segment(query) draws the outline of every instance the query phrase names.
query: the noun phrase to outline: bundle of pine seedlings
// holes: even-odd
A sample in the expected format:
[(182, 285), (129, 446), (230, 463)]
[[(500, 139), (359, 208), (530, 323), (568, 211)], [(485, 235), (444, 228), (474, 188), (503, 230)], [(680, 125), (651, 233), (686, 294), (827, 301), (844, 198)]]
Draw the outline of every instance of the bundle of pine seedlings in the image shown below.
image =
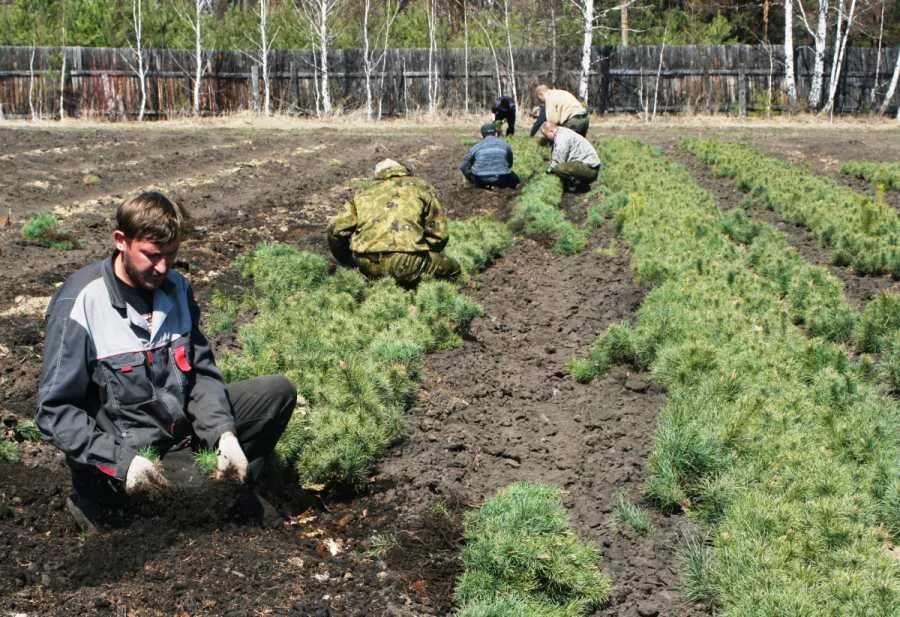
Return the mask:
[(599, 569), (599, 557), (595, 549), (578, 537), (571, 528), (557, 489), (547, 485), (524, 482), (518, 482), (507, 487), (477, 510), (466, 514), (465, 525), (466, 547), (463, 553), (464, 572), (457, 583), (456, 596), (462, 607), (458, 617), (579, 617), (588, 614), (610, 598), (611, 582)]

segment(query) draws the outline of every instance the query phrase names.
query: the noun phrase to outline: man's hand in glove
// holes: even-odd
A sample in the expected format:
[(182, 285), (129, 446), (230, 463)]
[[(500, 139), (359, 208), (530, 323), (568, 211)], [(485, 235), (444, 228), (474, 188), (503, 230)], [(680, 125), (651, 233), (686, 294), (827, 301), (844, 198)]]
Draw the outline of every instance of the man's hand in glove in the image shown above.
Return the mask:
[(215, 479), (232, 479), (244, 482), (246, 477), (248, 464), (247, 458), (242, 449), (236, 436), (230, 432), (226, 432), (219, 438), (217, 466), (215, 474)]
[(142, 456), (135, 456), (132, 461), (129, 467), (126, 475), (125, 488), (126, 493), (131, 494), (137, 492), (152, 492), (164, 489), (168, 487), (168, 482), (154, 462)]

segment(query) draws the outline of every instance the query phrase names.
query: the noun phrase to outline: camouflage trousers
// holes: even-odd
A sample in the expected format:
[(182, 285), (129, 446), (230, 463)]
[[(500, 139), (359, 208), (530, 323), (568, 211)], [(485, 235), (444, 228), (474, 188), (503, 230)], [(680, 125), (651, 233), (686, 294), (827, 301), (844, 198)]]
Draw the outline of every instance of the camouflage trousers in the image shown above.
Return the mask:
[(398, 284), (407, 287), (415, 286), (424, 277), (429, 276), (441, 279), (456, 279), (460, 273), (460, 266), (455, 260), (439, 252), (419, 252), (415, 253), (391, 252), (376, 253), (354, 254), (354, 260), (356, 265), (363, 274), (369, 278), (374, 279), (390, 276), (396, 280)]
[(583, 192), (588, 190), (591, 183), (595, 181), (599, 174), (599, 169), (591, 167), (579, 162), (568, 162), (559, 164), (552, 169), (552, 173), (556, 175), (561, 179), (564, 189), (569, 192)]
[(582, 115), (572, 116), (560, 125), (575, 131), (583, 137), (586, 137), (589, 126), (589, 118), (587, 114)]

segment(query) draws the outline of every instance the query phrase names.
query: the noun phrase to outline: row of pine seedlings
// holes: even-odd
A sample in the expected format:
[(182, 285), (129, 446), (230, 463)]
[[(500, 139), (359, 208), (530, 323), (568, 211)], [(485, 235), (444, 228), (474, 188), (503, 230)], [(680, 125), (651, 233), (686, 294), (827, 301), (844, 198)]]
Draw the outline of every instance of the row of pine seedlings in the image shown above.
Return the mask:
[[(545, 165), (544, 153), (534, 140), (514, 137), (515, 170), (526, 184), (513, 204), (511, 226), (482, 216), (451, 222), (447, 254), (460, 261), (463, 273), (459, 284), (430, 280), (421, 283), (416, 290), (404, 290), (388, 278), (370, 283), (355, 270), (332, 267), (324, 257), (281, 244), (263, 244), (236, 261), (238, 272), (252, 285), (238, 298), (215, 293), (208, 328), (212, 334), (236, 328), (240, 351), (224, 355), (219, 361), (227, 382), (280, 372), (293, 381), (308, 404), (303, 413), (295, 414), (277, 446), (276, 455), (283, 466), (293, 468), (301, 485), (355, 487), (366, 483), (386, 450), (403, 437), (404, 415), (416, 396), (421, 365), (426, 352), (458, 346), (472, 320), (483, 310), (461, 290), (463, 285), (513, 243), (512, 230), (551, 241), (558, 252), (568, 255), (584, 247), (587, 232), (569, 223), (558, 207), (563, 192), (556, 176), (540, 173)], [(456, 587), (461, 615), (532, 616), (585, 615), (608, 599), (611, 581), (599, 570), (597, 551), (573, 533), (556, 487), (522, 482), (509, 486), (481, 508), (466, 515), (465, 571)]]
[[(685, 545), (683, 583), (687, 599), (709, 603), (722, 615), (897, 615), (900, 597), (900, 445), (896, 339), (900, 324), (900, 303), (896, 294), (882, 294), (860, 313), (847, 304), (841, 284), (824, 269), (806, 263), (778, 231), (739, 210), (723, 213), (684, 168), (668, 161), (658, 151), (627, 139), (605, 139), (598, 145), (605, 164), (603, 211), (613, 216), (620, 235), (631, 250), (633, 272), (651, 288), (632, 322), (610, 326), (570, 368), (574, 378), (587, 382), (617, 362), (648, 371), (668, 392), (651, 458), (645, 493), (663, 510), (684, 512), (706, 530), (706, 538)], [(683, 146), (739, 182), (750, 197), (807, 226), (835, 251), (836, 259), (866, 272), (898, 272), (900, 246), (894, 212), (799, 169), (761, 157), (746, 146), (696, 140)]]

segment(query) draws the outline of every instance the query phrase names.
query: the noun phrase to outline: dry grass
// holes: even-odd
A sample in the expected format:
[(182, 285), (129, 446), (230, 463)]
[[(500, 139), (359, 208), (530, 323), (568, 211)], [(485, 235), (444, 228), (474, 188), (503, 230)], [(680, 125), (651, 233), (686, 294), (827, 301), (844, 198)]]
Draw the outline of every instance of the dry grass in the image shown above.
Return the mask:
[[(335, 115), (329, 119), (290, 116), (285, 114), (276, 114), (266, 117), (247, 111), (225, 116), (177, 118), (165, 121), (139, 122), (133, 121), (112, 123), (99, 119), (31, 120), (7, 120), (0, 123), (1, 127), (18, 128), (39, 126), (45, 128), (83, 129), (112, 128), (120, 130), (176, 130), (212, 128), (282, 130), (311, 130), (322, 129), (349, 130), (356, 134), (380, 134), (412, 129), (417, 131), (427, 129), (463, 130), (476, 134), (480, 125), (491, 117), (488, 109), (481, 113), (443, 112), (432, 114), (417, 112), (398, 118), (386, 118), (380, 121), (369, 121), (363, 111), (355, 111)], [(591, 120), (595, 130), (657, 128), (706, 128), (710, 129), (731, 128), (801, 128), (842, 130), (848, 128), (878, 131), (900, 131), (900, 123), (893, 119), (885, 117), (872, 118), (867, 116), (840, 117), (831, 119), (813, 114), (798, 114), (765, 118), (738, 118), (724, 114), (661, 115), (655, 120), (646, 123), (639, 114), (594, 115)], [(517, 125), (522, 133), (530, 127), (531, 118), (523, 114)]]

